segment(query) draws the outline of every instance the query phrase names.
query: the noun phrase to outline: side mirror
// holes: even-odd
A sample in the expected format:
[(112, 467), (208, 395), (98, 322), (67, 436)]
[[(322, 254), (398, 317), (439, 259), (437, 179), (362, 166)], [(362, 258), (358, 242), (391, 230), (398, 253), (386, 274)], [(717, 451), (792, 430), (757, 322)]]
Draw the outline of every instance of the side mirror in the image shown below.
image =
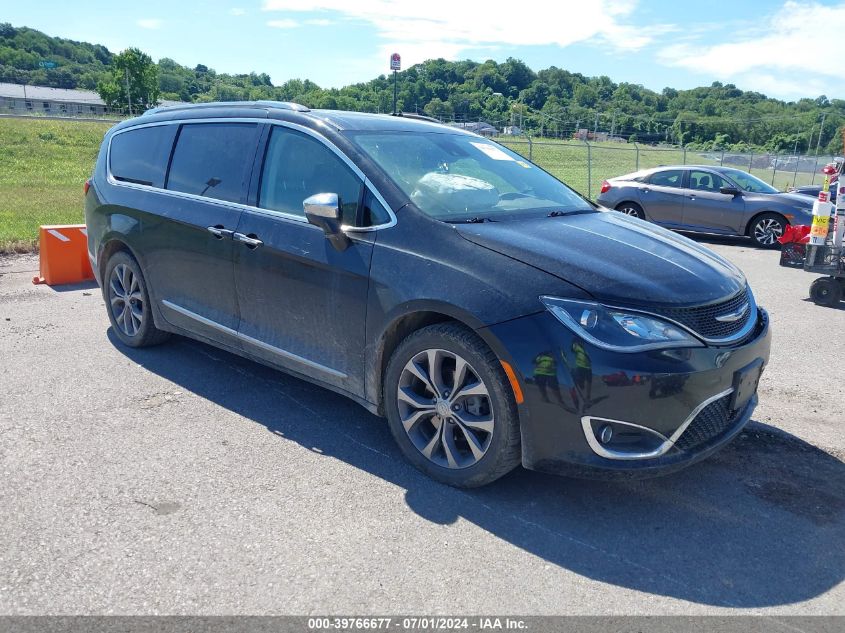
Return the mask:
[(320, 193), (311, 196), (303, 201), (303, 207), (308, 222), (323, 229), (326, 236), (336, 250), (341, 251), (345, 250), (349, 243), (349, 239), (341, 228), (341, 212), (339, 196), (335, 193)]
[(735, 187), (721, 187), (719, 191), (722, 194), (736, 196), (741, 195), (742, 191)]

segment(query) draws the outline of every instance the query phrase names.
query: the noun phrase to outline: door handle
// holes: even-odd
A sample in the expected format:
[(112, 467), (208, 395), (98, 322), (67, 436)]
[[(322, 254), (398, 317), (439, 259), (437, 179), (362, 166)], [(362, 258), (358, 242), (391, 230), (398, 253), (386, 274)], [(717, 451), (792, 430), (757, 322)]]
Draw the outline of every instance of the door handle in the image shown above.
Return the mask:
[(644, 193), (649, 193), (651, 189), (645, 188), (641, 190), (643, 194)]
[(234, 240), (244, 243), (248, 248), (253, 249), (263, 245), (263, 241), (259, 239), (253, 235), (246, 235), (238, 232), (234, 232), (232, 236)]
[(218, 239), (222, 239), (225, 237), (230, 237), (233, 235), (234, 231), (226, 229), (221, 225), (207, 227), (208, 232), (210, 232), (214, 237)]

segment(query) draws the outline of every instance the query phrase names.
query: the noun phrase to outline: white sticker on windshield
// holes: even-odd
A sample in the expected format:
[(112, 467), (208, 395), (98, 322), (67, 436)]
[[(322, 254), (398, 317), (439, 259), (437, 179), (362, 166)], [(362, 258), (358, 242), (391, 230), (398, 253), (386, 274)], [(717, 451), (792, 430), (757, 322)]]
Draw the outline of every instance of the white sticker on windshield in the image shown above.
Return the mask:
[(474, 142), (470, 142), (470, 144), (476, 147), (492, 159), (497, 160), (513, 161), (516, 160), (497, 147), (491, 144)]

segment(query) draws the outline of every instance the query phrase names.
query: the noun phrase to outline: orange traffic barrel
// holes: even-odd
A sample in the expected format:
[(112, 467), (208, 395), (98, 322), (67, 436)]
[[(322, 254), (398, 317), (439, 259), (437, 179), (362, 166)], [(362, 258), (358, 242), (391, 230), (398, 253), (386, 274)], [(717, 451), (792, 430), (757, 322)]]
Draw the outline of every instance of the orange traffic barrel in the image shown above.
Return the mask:
[(40, 261), (40, 275), (32, 279), (34, 284), (58, 285), (82, 282), (94, 278), (87, 251), (87, 230), (84, 224), (76, 225), (41, 225), (39, 235)]

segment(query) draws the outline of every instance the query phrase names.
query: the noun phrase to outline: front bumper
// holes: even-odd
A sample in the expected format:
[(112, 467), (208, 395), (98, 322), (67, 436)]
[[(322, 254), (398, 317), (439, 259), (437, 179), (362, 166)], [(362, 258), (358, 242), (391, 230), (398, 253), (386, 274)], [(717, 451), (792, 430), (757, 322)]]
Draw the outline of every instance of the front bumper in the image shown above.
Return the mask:
[[(750, 419), (757, 402), (756, 392), (744, 402), (736, 403), (736, 392), (748, 392), (735, 381), (749, 367), (764, 367), (769, 358), (770, 340), (768, 314), (759, 308), (755, 329), (744, 343), (725, 347), (710, 346), (629, 354), (606, 351), (585, 342), (546, 312), (489, 327), (490, 333), (501, 344), (520, 381), (524, 397), (520, 410), (523, 466), (531, 469), (578, 476), (645, 476), (668, 472), (688, 465), (711, 454), (736, 436)], [(601, 432), (609, 425), (613, 439), (603, 443)]]

